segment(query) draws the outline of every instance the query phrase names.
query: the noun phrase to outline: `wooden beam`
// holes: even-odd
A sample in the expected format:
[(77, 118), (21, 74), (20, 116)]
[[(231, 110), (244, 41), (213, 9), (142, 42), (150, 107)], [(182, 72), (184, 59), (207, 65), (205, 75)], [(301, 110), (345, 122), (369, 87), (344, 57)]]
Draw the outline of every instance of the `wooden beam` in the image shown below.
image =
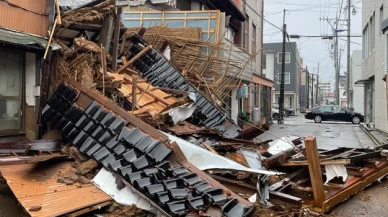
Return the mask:
[(123, 8), (119, 7), (116, 12), (115, 24), (113, 40), (113, 44), (112, 59), (112, 71), (116, 71), (117, 69), (118, 48), (119, 44), (120, 30), (121, 17), (122, 9)]
[(148, 51), (152, 49), (152, 46), (150, 45), (146, 47), (136, 55), (132, 58), (118, 70), (117, 69), (116, 73), (121, 73), (127, 68), (131, 65), (137, 60), (147, 53)]
[(23, 155), (26, 156), (30, 150), (32, 146), (30, 143), (26, 148)]
[(108, 54), (109, 52), (112, 39), (113, 30), (114, 25), (113, 24), (113, 17), (112, 15), (108, 15), (105, 19), (101, 28), (99, 39), (98, 43), (102, 45), (105, 49)]
[(50, 47), (51, 46), (51, 42), (54, 34), (57, 23), (58, 22), (57, 19), (55, 19), (53, 27), (50, 32), (50, 36), (48, 42), (46, 46), (46, 49), (44, 55), (43, 60), (46, 60), (47, 55)]
[(67, 216), (70, 217), (76, 217), (90, 212), (95, 210), (100, 209), (103, 207), (113, 204), (113, 201), (107, 201), (102, 203), (101, 203), (85, 208), (72, 213)]
[[(151, 91), (146, 88), (140, 87), (142, 86), (137, 86), (137, 88), (144, 92), (148, 95), (152, 97), (156, 100), (167, 106), (171, 104), (171, 103), (166, 100), (163, 98), (155, 94), (155, 93)], [(133, 85), (133, 81), (131, 79), (123, 78), (127, 81)], [(132, 75), (135, 76), (137, 75)]]
[(217, 155), (218, 155), (217, 151), (216, 151), (209, 145), (204, 142), (201, 143), (208, 149), (208, 150)]
[[(345, 165), (350, 164), (351, 160), (347, 159), (340, 159), (338, 160), (332, 160), (324, 161), (320, 161), (320, 165)], [(282, 162), (282, 166), (308, 166), (308, 162), (304, 161), (299, 162), (295, 161), (291, 161), (283, 163)]]
[(59, 0), (56, 0), (55, 3), (57, 16), (57, 20), (59, 25), (61, 25), (62, 24), (61, 19), (61, 15), (59, 5)]
[(317, 146), (316, 139), (315, 137), (306, 137), (304, 141), (305, 142), (307, 161), (308, 159), (308, 165), (310, 177), (310, 179), (313, 191), (314, 205), (316, 207), (322, 208), (323, 203), (325, 200), (325, 194), (323, 186), (322, 174), (320, 166), (319, 157)]
[(137, 82), (137, 77), (136, 75), (132, 75), (132, 110), (134, 110), (136, 108), (137, 104), (137, 87), (138, 89)]

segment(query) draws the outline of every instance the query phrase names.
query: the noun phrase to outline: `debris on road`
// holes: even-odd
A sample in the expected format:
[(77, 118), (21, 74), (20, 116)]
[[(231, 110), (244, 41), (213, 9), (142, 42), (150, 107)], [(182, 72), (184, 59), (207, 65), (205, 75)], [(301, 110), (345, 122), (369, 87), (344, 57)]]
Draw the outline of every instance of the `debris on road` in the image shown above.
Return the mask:
[[(226, 92), (242, 80), (236, 77), (247, 67), (232, 61), (216, 57), (211, 54), (222, 50), (225, 45), (201, 40), (201, 28), (187, 28), (177, 29), (161, 26), (125, 29), (121, 24), (119, 11), (115, 5), (115, 1), (107, 0), (90, 7), (83, 7), (61, 13), (61, 22), (53, 33), (53, 38), (62, 48), (61, 52), (53, 53), (50, 67), (50, 80), (41, 86), (46, 91), (41, 97), (40, 124), (40, 135), (48, 131), (43, 140), (0, 143), (0, 171), (18, 200), (31, 216), (57, 216), (61, 215), (78, 216), (104, 208), (108, 216), (153, 216), (159, 214), (166, 216), (194, 215), (199, 216), (320, 216), (314, 212), (324, 213), (388, 173), (387, 147), (383, 146), (373, 149), (358, 149), (340, 148), (332, 150), (318, 150), (315, 138), (309, 137), (286, 136), (273, 141), (257, 142), (253, 139), (266, 132), (270, 126), (265, 117), (254, 124), (245, 122), (242, 128), (231, 118), (222, 102), (227, 99)], [(201, 52), (204, 48), (212, 51), (205, 54)]]

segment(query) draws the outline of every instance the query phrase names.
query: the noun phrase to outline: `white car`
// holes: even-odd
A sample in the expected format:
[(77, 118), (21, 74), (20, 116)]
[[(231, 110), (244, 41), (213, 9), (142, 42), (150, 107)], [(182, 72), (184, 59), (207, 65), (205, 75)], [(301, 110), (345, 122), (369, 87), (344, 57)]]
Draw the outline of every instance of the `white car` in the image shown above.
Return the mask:
[(272, 117), (274, 120), (278, 120), (280, 116), (279, 109), (276, 109), (272, 108)]

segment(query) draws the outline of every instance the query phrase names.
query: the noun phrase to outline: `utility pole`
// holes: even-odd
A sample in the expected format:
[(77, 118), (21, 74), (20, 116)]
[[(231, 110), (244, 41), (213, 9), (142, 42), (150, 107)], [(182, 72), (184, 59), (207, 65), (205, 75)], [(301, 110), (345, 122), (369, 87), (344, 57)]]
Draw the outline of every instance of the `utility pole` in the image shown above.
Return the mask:
[(311, 75), (311, 91), (312, 89), (311, 96), (311, 108), (314, 108), (314, 74), (315, 76), (314, 71), (314, 67), (313, 69), (313, 73)]
[(320, 105), (320, 101), (318, 104), (318, 97), (319, 93), (318, 95), (319, 85), (319, 61), (318, 64), (318, 69), (317, 76), (317, 80), (316, 84), (317, 82), (316, 91), (316, 104), (319, 105)]
[(340, 65), (339, 63), (340, 59), (338, 55), (338, 33), (335, 28), (335, 36), (336, 34), (335, 41), (335, 68), (336, 72), (335, 89), (335, 93), (336, 101), (335, 99), (336, 105), (339, 105), (339, 94), (340, 96), (339, 89), (339, 79), (340, 69)]
[(309, 106), (309, 93), (310, 95), (309, 90), (309, 85), (310, 87), (309, 80), (309, 75), (307, 65), (306, 67), (306, 84), (307, 82), (306, 89), (306, 109), (307, 109), (311, 108)]
[(279, 105), (279, 109), (280, 117), (278, 120), (278, 124), (284, 124), (284, 88), (285, 70), (285, 53), (286, 33), (285, 14), (286, 10), (284, 8), (283, 23), (283, 39), (282, 58), (282, 64), (281, 79), (280, 90)]
[(350, 70), (351, 66), (350, 59), (350, 36), (351, 18), (351, 14), (350, 16), (351, 10), (351, 0), (348, 0), (348, 12), (347, 31), (347, 72), (346, 81), (347, 79), (346, 86), (346, 94), (347, 108), (350, 108), (351, 104), (350, 99)]

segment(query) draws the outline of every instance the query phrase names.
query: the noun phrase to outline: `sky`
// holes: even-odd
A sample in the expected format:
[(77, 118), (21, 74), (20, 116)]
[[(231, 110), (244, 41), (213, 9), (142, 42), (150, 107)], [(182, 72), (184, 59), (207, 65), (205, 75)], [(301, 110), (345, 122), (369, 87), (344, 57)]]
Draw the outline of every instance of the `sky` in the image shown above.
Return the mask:
[[(348, 0), (264, 0), (264, 17), (267, 21), (264, 21), (264, 43), (277, 42), (282, 42), (282, 32), (267, 22), (268, 21), (281, 29), (283, 22), (283, 10), (286, 9), (286, 17), (287, 31), (289, 35), (310, 35), (318, 36), (333, 35), (332, 28), (325, 19), (335, 19), (340, 12), (341, 3), (343, 4), (341, 12), (341, 19), (347, 19), (347, 8)], [(312, 38), (302, 37), (298, 39), (289, 39), (297, 42), (299, 49), (300, 56), (304, 59), (304, 67), (307, 66), (310, 72), (318, 73), (318, 62), (319, 64), (319, 75), (321, 81), (330, 81), (334, 84), (335, 76), (334, 62), (331, 55), (332, 51), (330, 47), (334, 40), (326, 40), (319, 38)], [(361, 0), (351, 0), (352, 7), (351, 24), (351, 35), (362, 35), (362, 21)], [(346, 58), (347, 54), (346, 37), (339, 39), (339, 46), (343, 51), (341, 57), (341, 68), (340, 73), (342, 76), (346, 72), (347, 66)], [(351, 38), (351, 39), (351, 51), (362, 49), (361, 43), (363, 38)], [(341, 21), (338, 29), (347, 30), (346, 22)], [(334, 20), (331, 20), (331, 24), (335, 27)], [(338, 34), (347, 35), (346, 31)], [(354, 63), (359, 65), (362, 63)]]

